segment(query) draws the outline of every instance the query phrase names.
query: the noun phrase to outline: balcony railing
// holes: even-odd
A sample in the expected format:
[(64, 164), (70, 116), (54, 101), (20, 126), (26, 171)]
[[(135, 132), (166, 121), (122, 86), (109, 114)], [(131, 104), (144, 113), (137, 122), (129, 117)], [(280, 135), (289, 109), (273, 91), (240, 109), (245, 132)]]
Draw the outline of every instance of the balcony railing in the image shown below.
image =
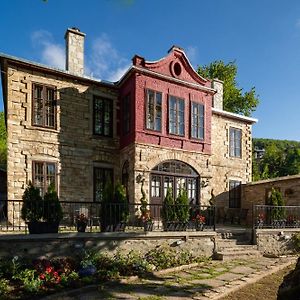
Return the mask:
[(258, 205), (253, 206), (253, 228), (259, 229), (260, 228), (300, 228), (300, 206), (280, 206)]
[[(77, 217), (82, 214), (87, 218), (87, 232), (116, 231), (124, 231), (129, 232), (153, 230), (156, 231), (176, 231), (215, 230), (215, 206), (192, 205), (186, 206), (175, 205), (165, 206), (161, 204), (148, 204), (146, 208), (147, 210), (147, 217), (143, 216), (141, 209), (141, 204), (125, 204), (113, 203), (105, 204), (93, 202), (83, 202), (61, 201), (63, 215), (59, 225), (59, 232), (69, 232), (76, 231)], [(22, 232), (27, 233), (27, 223), (21, 218), (22, 200), (9, 200), (2, 203), (0, 207), (0, 232)], [(38, 207), (45, 213), (55, 217), (55, 213), (50, 207), (44, 207), (43, 203)], [(185, 221), (181, 221), (184, 215)]]

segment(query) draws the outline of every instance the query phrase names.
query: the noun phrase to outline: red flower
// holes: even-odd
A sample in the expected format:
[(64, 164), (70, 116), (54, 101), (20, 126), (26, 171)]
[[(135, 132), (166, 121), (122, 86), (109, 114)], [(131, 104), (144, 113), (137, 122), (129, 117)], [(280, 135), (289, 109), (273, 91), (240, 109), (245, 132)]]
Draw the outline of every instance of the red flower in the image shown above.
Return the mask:
[(47, 267), (46, 269), (46, 273), (51, 273), (53, 269), (52, 267)]
[(196, 221), (201, 224), (204, 224), (205, 222), (205, 216), (198, 214), (196, 217)]
[(55, 282), (58, 283), (61, 281), (61, 277), (59, 276), (57, 277)]
[(45, 279), (45, 275), (44, 274), (40, 274), (39, 277), (42, 281), (43, 280)]

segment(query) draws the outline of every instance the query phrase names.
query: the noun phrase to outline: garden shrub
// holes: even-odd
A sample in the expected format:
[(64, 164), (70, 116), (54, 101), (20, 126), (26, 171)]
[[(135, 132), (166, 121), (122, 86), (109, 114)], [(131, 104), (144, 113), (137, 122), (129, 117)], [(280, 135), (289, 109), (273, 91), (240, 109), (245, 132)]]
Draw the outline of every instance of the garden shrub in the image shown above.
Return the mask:
[(189, 210), (190, 210), (188, 197), (187, 192), (185, 189), (180, 189), (178, 197), (176, 198), (175, 205), (176, 216), (178, 221), (186, 223), (189, 219)]
[(4, 299), (4, 296), (8, 293), (9, 289), (9, 280), (2, 278), (0, 278), (0, 298), (3, 299)]
[(43, 219), (48, 222), (60, 222), (63, 217), (63, 213), (60, 201), (59, 200), (54, 184), (50, 184), (47, 191), (44, 196), (44, 204)]
[(43, 283), (43, 282), (39, 277), (35, 269), (26, 269), (22, 271), (20, 271), (20, 273), (13, 276), (13, 279), (16, 279), (21, 281), (23, 285), (24, 290), (31, 293), (36, 293), (40, 290)]
[(115, 187), (113, 185), (109, 179), (104, 186), (103, 199), (101, 207), (101, 231), (109, 230), (107, 227), (121, 223), (125, 223), (128, 221), (129, 211), (128, 199), (127, 199), (125, 186), (118, 182)]
[(193, 256), (190, 252), (185, 250), (177, 251), (174, 249), (166, 246), (162, 246), (153, 249), (149, 251), (145, 254), (145, 258), (148, 263), (152, 265), (154, 265), (156, 270), (160, 270), (164, 269), (178, 266), (195, 262), (198, 262), (203, 259), (199, 258)]
[(22, 197), (23, 203), (23, 205), (21, 211), (21, 216), (23, 220), (29, 222), (41, 220), (43, 216), (43, 208), (41, 204), (42, 200), (39, 189), (33, 186), (31, 182), (29, 182), (29, 184), (26, 188)]
[(162, 217), (164, 222), (172, 222), (176, 220), (175, 201), (174, 203), (173, 193), (171, 188), (168, 188), (167, 191), (166, 197), (164, 198), (162, 210)]
[(283, 208), (278, 207), (278, 206), (284, 206), (285, 204), (282, 194), (278, 189), (274, 188), (272, 188), (270, 196), (268, 199), (268, 205), (277, 206), (277, 207), (276, 207), (271, 210), (271, 219), (274, 220), (281, 220), (285, 218), (285, 209)]

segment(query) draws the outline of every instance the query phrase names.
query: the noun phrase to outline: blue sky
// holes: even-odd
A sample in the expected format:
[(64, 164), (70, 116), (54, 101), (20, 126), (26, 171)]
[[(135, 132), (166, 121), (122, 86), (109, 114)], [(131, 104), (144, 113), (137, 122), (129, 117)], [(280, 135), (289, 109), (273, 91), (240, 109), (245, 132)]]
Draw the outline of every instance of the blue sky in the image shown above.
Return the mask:
[[(10, 0), (1, 2), (0, 35), (0, 52), (55, 66), (64, 66), (64, 32), (69, 27), (77, 27), (86, 33), (85, 53), (86, 72), (98, 78), (116, 80), (129, 65), (134, 54), (139, 54), (149, 60), (156, 60), (166, 55), (169, 48), (174, 44), (183, 47), (195, 68), (199, 65), (207, 64), (214, 60), (222, 59), (226, 62), (235, 60), (238, 66), (238, 85), (246, 90), (255, 86), (261, 102), (253, 116), (260, 120), (253, 128), (253, 136), (258, 137), (300, 140), (300, 12), (300, 0), (281, 1), (277, 0), (206, 0), (85, 0), (49, 0), (45, 3), (41, 0)], [(3, 110), (2, 93), (0, 99), (0, 110)]]

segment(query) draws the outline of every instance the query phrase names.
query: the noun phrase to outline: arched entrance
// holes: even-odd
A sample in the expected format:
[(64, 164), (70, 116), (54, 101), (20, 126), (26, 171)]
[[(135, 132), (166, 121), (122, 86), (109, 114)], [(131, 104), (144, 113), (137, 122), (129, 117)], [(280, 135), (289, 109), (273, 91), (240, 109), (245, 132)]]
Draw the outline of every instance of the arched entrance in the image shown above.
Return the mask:
[(169, 160), (161, 163), (156, 166), (151, 170), (150, 175), (150, 204), (161, 204), (163, 200), (166, 195), (168, 187), (172, 189), (174, 199), (178, 196), (180, 188), (183, 188), (187, 190), (189, 200), (190, 204), (200, 204), (199, 193), (200, 185), (199, 187), (200, 176), (192, 167), (185, 163), (177, 160)]

